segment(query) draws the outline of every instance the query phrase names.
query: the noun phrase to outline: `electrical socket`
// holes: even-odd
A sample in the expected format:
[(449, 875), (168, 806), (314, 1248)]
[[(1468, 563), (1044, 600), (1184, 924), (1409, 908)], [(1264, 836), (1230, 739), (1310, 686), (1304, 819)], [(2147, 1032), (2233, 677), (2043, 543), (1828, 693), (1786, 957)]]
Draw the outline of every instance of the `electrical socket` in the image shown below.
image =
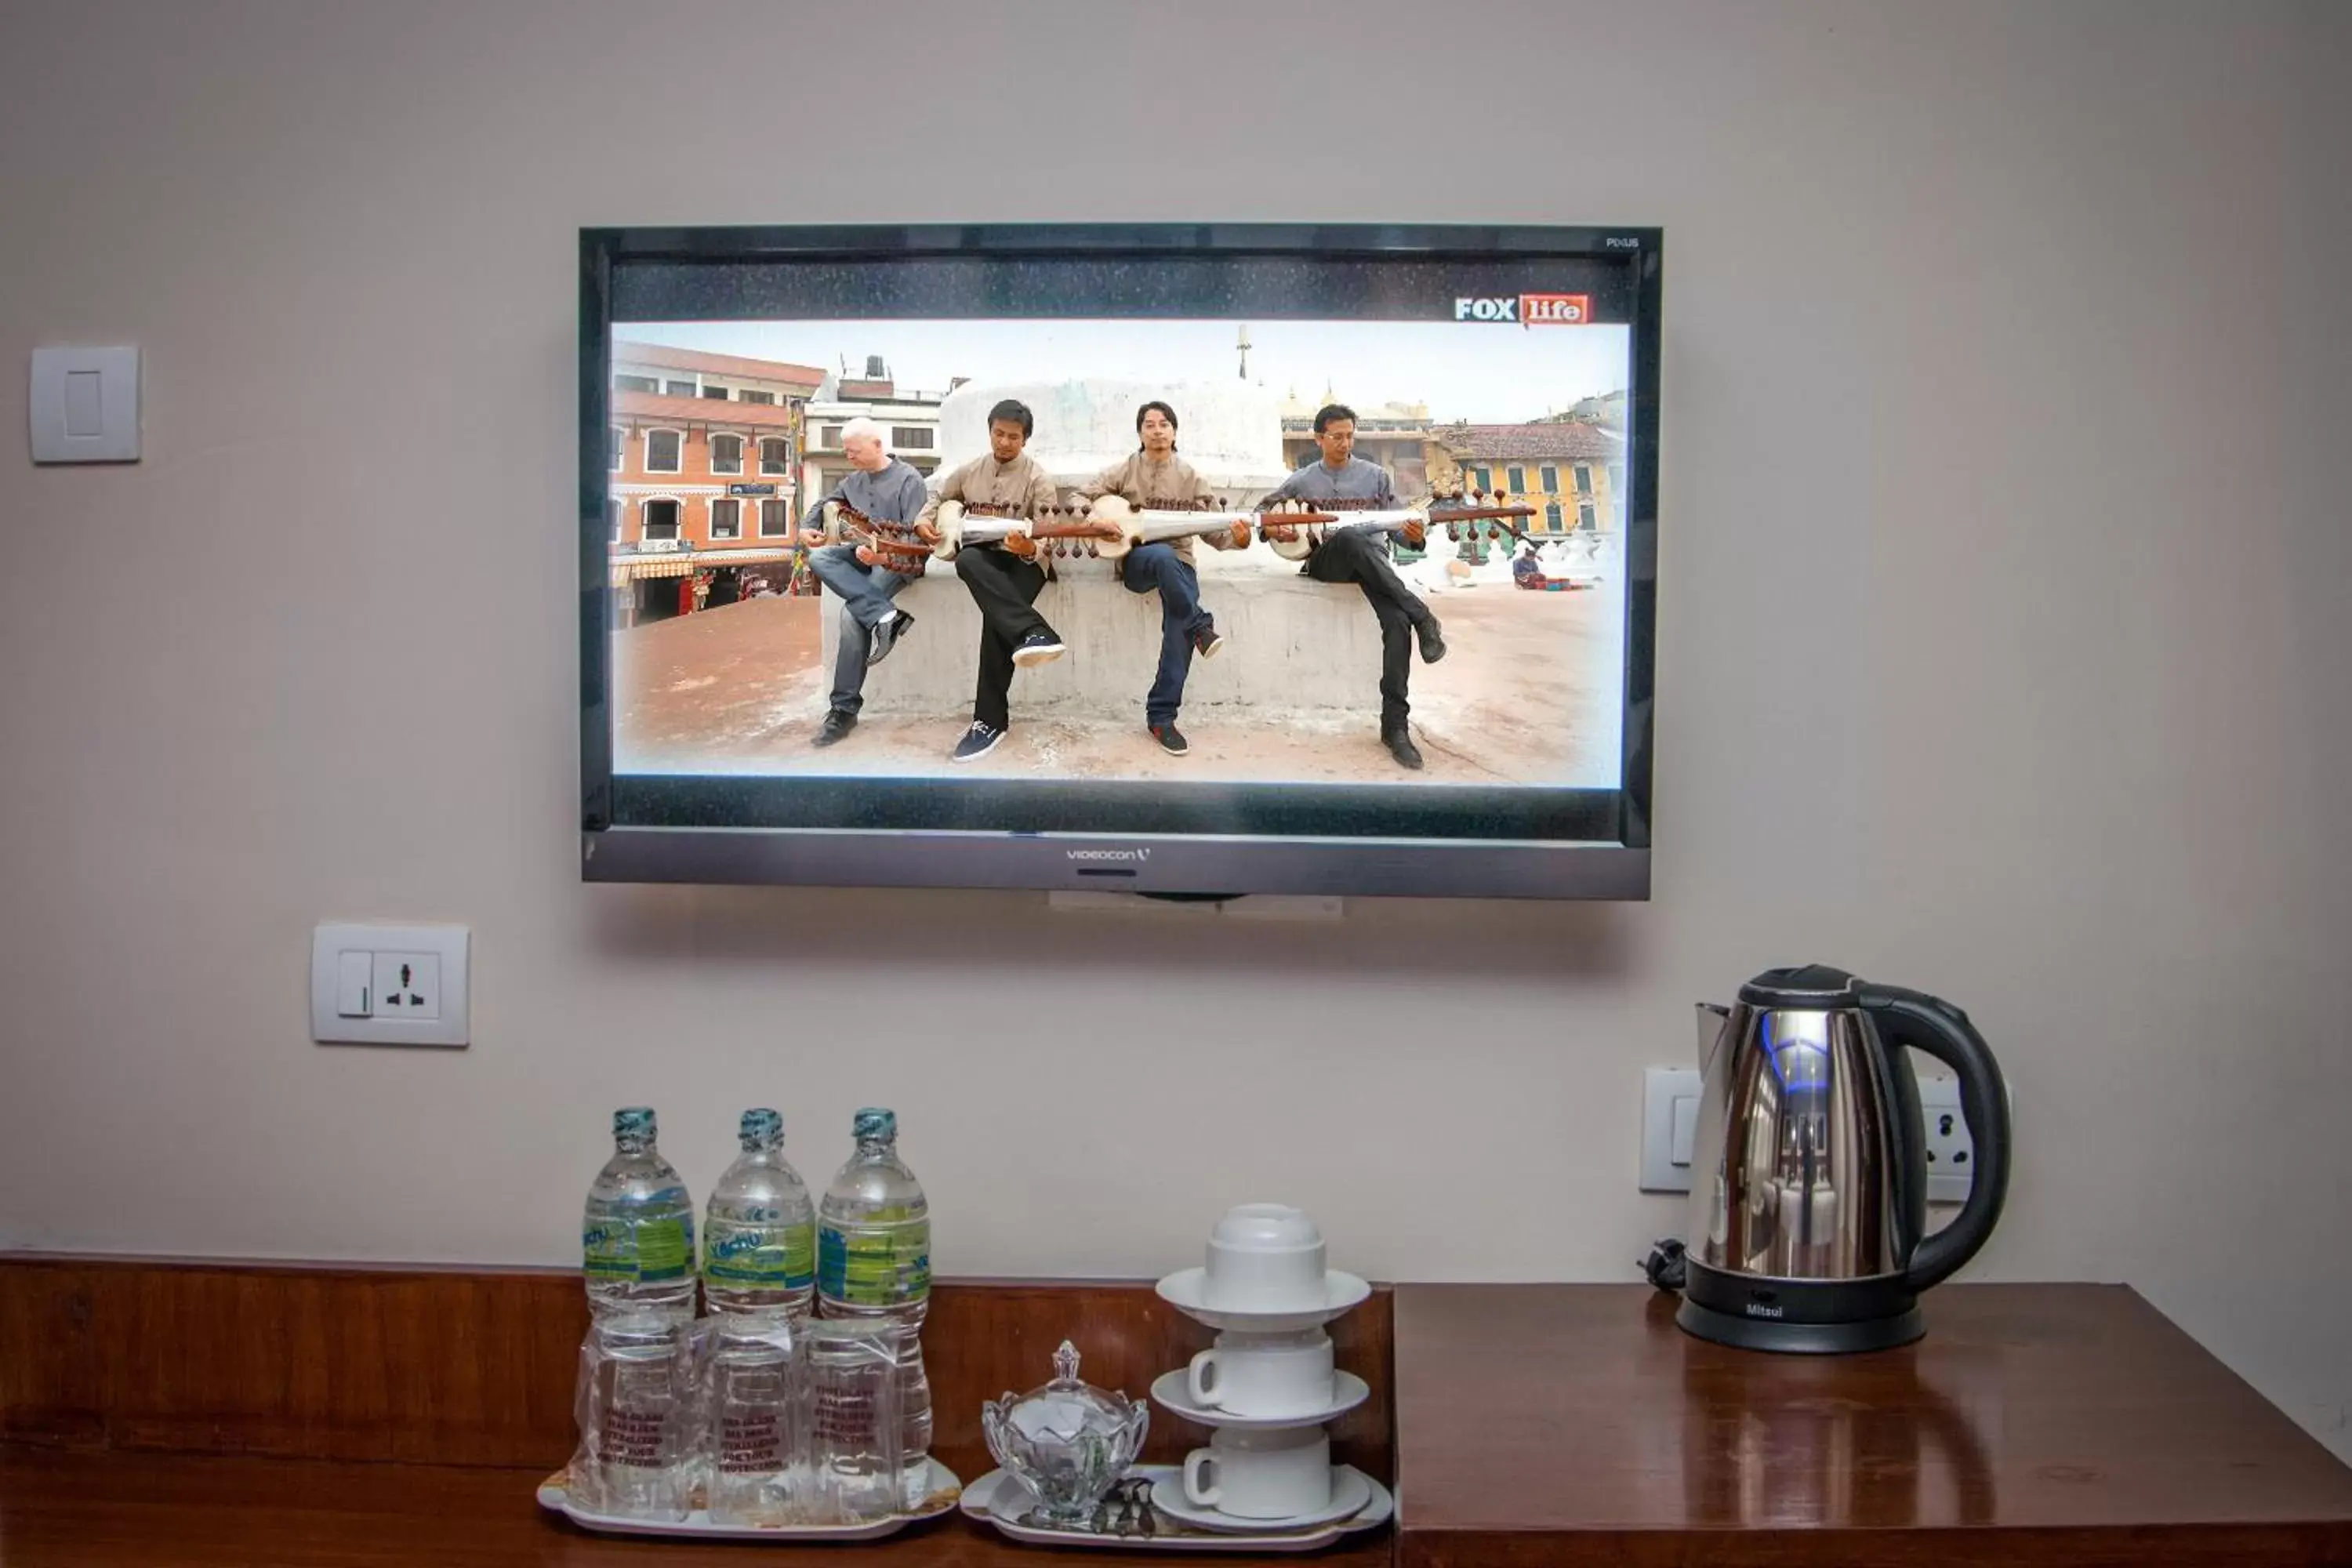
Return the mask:
[(1943, 1204), (1963, 1204), (1969, 1194), (1976, 1161), (1973, 1140), (1962, 1112), (1958, 1078), (1939, 1075), (1919, 1078), (1918, 1088), (1924, 1123), (1928, 1202)]

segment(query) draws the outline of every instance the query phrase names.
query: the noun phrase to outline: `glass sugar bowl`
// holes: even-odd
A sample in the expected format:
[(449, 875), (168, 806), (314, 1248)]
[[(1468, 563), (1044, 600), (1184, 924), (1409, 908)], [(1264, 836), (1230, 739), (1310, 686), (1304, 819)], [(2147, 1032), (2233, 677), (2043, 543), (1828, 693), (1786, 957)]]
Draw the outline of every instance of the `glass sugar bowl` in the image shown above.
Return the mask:
[(1060, 1524), (1085, 1521), (1140, 1452), (1149, 1426), (1150, 1407), (1078, 1380), (1079, 1352), (1066, 1340), (1053, 1357), (1055, 1377), (1042, 1386), (1018, 1397), (1009, 1394), (983, 1405), (982, 1427), (991, 1454), (1037, 1499), (1045, 1519)]

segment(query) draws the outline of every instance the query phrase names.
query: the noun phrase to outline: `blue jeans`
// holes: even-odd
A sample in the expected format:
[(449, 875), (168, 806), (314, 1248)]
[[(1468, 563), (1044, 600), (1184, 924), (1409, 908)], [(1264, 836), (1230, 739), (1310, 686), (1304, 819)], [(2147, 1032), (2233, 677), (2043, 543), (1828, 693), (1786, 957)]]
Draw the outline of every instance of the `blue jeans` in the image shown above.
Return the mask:
[(842, 544), (813, 550), (810, 559), (813, 574), (841, 598), (843, 605), (830, 708), (855, 715), (862, 706), (862, 689), (871, 642), (871, 629), (892, 607), (889, 601), (911, 578), (882, 567), (866, 567), (856, 560), (856, 545)]
[(1212, 616), (1200, 606), (1196, 573), (1166, 543), (1149, 543), (1133, 548), (1121, 561), (1121, 581), (1132, 593), (1160, 592), (1161, 601), (1162, 645), (1155, 679), (1147, 697), (1147, 723), (1153, 726), (1172, 723), (1177, 716), (1193, 653), (1193, 636), (1212, 624)]

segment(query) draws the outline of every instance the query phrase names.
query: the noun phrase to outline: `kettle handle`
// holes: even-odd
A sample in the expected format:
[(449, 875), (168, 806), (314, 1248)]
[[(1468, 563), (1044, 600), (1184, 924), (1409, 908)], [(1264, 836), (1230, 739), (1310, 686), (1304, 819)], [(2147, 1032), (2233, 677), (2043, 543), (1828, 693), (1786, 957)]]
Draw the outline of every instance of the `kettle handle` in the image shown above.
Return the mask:
[(1905, 1288), (1918, 1292), (1943, 1281), (1972, 1258), (1988, 1238), (2003, 1208), (2011, 1167), (2009, 1105), (2004, 1080), (1990, 1049), (1959, 1009), (1928, 994), (1895, 986), (1864, 984), (1857, 999), (1891, 1050), (1913, 1046), (1951, 1068), (1958, 1073), (1962, 1110), (1978, 1158), (1969, 1194), (1959, 1214), (1941, 1230), (1918, 1242), (1906, 1272)]

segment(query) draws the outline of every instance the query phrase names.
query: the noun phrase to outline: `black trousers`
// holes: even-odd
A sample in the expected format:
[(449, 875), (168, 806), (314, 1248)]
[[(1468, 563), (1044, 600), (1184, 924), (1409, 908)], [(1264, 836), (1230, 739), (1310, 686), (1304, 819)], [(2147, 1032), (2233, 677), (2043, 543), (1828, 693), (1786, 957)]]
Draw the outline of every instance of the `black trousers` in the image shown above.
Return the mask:
[(1414, 629), (1432, 616), (1424, 602), (1406, 584), (1391, 562), (1378, 536), (1371, 530), (1345, 530), (1333, 533), (1307, 557), (1305, 574), (1324, 583), (1354, 583), (1360, 587), (1380, 624), (1382, 637), (1381, 728), (1384, 734), (1406, 727), (1408, 711), (1407, 693)]
[(956, 571), (980, 610), (982, 621), (973, 719), (1001, 731), (1009, 727), (1008, 692), (1014, 671), (1012, 652), (1026, 637), (1041, 631), (1052, 636), (1051, 628), (1033, 605), (1047, 579), (1044, 569), (994, 546), (961, 549), (955, 560)]

